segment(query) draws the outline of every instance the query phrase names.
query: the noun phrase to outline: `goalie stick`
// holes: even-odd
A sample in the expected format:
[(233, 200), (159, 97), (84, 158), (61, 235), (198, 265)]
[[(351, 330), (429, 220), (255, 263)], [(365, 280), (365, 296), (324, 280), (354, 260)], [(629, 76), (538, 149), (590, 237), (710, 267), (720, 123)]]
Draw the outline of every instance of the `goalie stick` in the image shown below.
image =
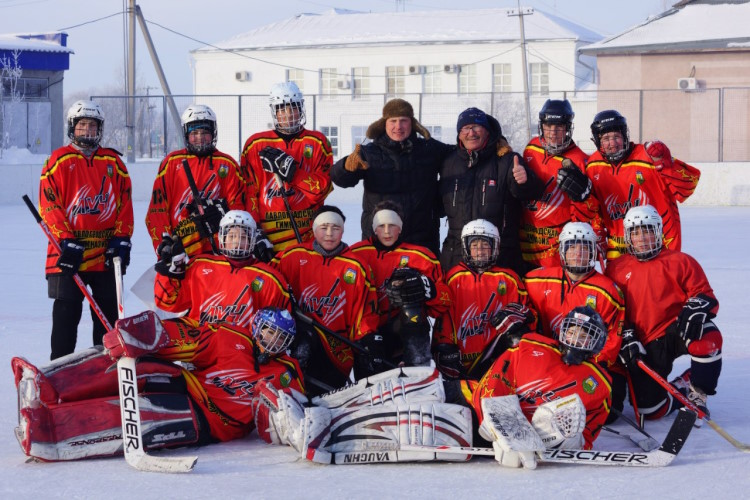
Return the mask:
[[(141, 471), (178, 473), (192, 471), (198, 457), (167, 457), (148, 455), (145, 451), (142, 430), (138, 394), (136, 363), (136, 358), (122, 356), (117, 363), (118, 385), (119, 393), (124, 457), (129, 465)], [(118, 314), (119, 319), (124, 318), (122, 279), (122, 269), (120, 257), (114, 257), (113, 262), (115, 271)]]
[[(680, 451), (692, 429), (696, 416), (693, 412), (681, 409), (677, 414), (667, 435), (658, 450), (646, 452), (613, 451), (595, 450), (549, 449), (542, 452), (537, 452), (537, 461), (545, 463), (568, 463), (575, 464), (638, 467), (661, 467), (669, 465)], [(437, 453), (457, 453), (492, 456), (496, 456), (493, 448), (449, 446), (401, 445), (399, 450), (406, 451), (431, 451)]]
[(674, 397), (682, 403), (684, 407), (695, 413), (697, 417), (702, 419), (708, 423), (714, 430), (736, 448), (744, 452), (750, 452), (750, 444), (743, 443), (734, 438), (715, 422), (710, 417), (710, 416), (696, 406), (684, 395), (676, 388), (643, 361), (639, 359), (637, 362), (638, 366), (645, 372), (655, 381), (669, 392)]

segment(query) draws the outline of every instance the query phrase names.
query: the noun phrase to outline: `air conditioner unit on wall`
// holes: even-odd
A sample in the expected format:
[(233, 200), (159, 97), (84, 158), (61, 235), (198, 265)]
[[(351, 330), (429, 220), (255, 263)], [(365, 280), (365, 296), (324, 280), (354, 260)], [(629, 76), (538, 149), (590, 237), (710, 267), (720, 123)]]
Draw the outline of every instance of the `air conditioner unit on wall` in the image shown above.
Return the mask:
[(677, 88), (684, 91), (691, 90), (695, 90), (700, 88), (699, 81), (695, 78), (679, 78), (677, 81)]
[(251, 73), (248, 71), (237, 71), (235, 74), (235, 79), (238, 81), (244, 82), (252, 80), (251, 79)]
[(338, 90), (339, 89), (343, 89), (341, 90), (349, 89), (350, 87), (350, 82), (345, 80), (339, 80), (337, 83)]
[(458, 65), (452, 64), (454, 65), (444, 65), (444, 72), (449, 73), (456, 73), (460, 72), (460, 68)]
[(426, 67), (424, 66), (409, 66), (408, 69), (409, 74), (424, 74), (426, 71)]

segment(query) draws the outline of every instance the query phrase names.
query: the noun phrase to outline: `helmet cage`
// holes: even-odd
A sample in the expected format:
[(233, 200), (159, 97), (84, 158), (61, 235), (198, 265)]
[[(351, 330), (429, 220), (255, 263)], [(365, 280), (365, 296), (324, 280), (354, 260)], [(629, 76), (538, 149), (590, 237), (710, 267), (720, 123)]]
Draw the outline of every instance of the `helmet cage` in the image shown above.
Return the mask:
[[(99, 146), (103, 132), (104, 117), (100, 105), (92, 101), (76, 101), (67, 112), (67, 136), (73, 144), (83, 149), (93, 149)], [(75, 135), (75, 128), (78, 122), (85, 118), (94, 120), (98, 123), (96, 136), (86, 136), (88, 135), (78, 136)]]
[[(576, 222), (566, 223), (561, 232), (559, 238), (559, 251), (561, 266), (570, 273), (577, 274), (585, 274), (594, 269), (597, 257), (596, 236), (588, 223)], [(575, 245), (580, 245), (585, 248), (576, 255), (568, 256), (568, 250)]]
[[(630, 144), (629, 131), (626, 119), (619, 112), (612, 110), (607, 110), (599, 113), (594, 117), (594, 121), (591, 126), (592, 135), (592, 139), (595, 144), (598, 151), (611, 163), (617, 163), (626, 157), (630, 150)], [(621, 149), (613, 153), (604, 153), (601, 148), (601, 136), (609, 132), (620, 132), (623, 139), (623, 145)]]
[(253, 319), (252, 326), (252, 336), (261, 352), (276, 355), (284, 353), (291, 345), (296, 334), (296, 326), (294, 320), (291, 315), (287, 310), (283, 309), (266, 308), (258, 311)]
[[(210, 107), (203, 105), (190, 105), (183, 113), (181, 117), (182, 128), (186, 149), (188, 153), (198, 156), (208, 156), (216, 150), (218, 131), (216, 116)], [(190, 144), (189, 137), (190, 132), (197, 129), (201, 129), (208, 130), (211, 134), (212, 140), (204, 144), (198, 144), (194, 145)]]
[[(273, 86), (270, 95), (269, 102), (274, 128), (279, 132), (285, 134), (294, 134), (300, 131), (306, 122), (306, 117), (304, 103), (304, 99), (297, 85), (293, 82), (284, 82)], [(286, 112), (278, 112), (283, 110), (286, 109)]]
[[(627, 246), (627, 251), (638, 259), (643, 261), (651, 259), (659, 254), (663, 245), (663, 237), (662, 233), (663, 229), (661, 218), (653, 207), (649, 206), (631, 208), (626, 215), (624, 222), (624, 239)], [(639, 230), (639, 245), (634, 244), (634, 233)]]
[(601, 316), (588, 306), (575, 308), (562, 321), (559, 328), (558, 337), (563, 360), (568, 365), (576, 365), (597, 354), (601, 351), (606, 340), (607, 333)]
[[(568, 149), (572, 142), (572, 135), (574, 128), (573, 123), (573, 119), (575, 115), (570, 104), (567, 100), (554, 100), (548, 99), (543, 106), (539, 114), (538, 130), (540, 143), (548, 153), (554, 155), (559, 154)], [(565, 126), (565, 135), (561, 144), (548, 144), (544, 136), (543, 127), (544, 124), (561, 124)]]
[(236, 210), (228, 211), (221, 220), (219, 230), (219, 249), (222, 254), (228, 258), (239, 260), (243, 260), (251, 257), (254, 248), (257, 235), (256, 224), (250, 215), (246, 212)]

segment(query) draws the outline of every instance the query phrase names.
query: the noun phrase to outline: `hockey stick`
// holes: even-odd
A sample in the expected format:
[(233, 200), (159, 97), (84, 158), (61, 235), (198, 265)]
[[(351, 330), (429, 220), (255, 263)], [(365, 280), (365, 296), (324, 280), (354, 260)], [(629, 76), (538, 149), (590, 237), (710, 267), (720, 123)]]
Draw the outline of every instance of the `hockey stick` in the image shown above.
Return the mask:
[(658, 445), (658, 441), (655, 440), (651, 435), (646, 432), (644, 428), (626, 416), (619, 410), (615, 408), (613, 408), (610, 410), (630, 426), (632, 427), (642, 435)]
[[(198, 457), (159, 457), (146, 454), (143, 439), (138, 394), (136, 363), (136, 358), (122, 356), (117, 363), (118, 385), (119, 390), (123, 445), (123, 452), (127, 463), (138, 470), (153, 472), (171, 472), (178, 473), (191, 471), (197, 461)], [(113, 263), (115, 268), (118, 315), (120, 319), (124, 319), (121, 257), (113, 257)]]
[[(622, 451), (548, 449), (543, 452), (537, 452), (537, 460), (544, 463), (560, 463), (636, 467), (661, 467), (669, 465), (680, 451), (691, 431), (696, 417), (694, 413), (680, 409), (667, 435), (658, 450), (641, 453)], [(400, 445), (399, 451), (425, 451), (439, 453), (466, 454), (494, 456), (496, 452), (491, 448), (450, 446), (406, 445)]]
[(624, 433), (616, 430), (607, 426), (603, 426), (602, 429), (603, 430), (613, 434), (629, 440), (638, 446), (645, 451), (652, 451), (658, 448), (660, 445), (659, 443), (651, 438), (638, 439), (629, 434)]
[(298, 243), (302, 243), (301, 235), (292, 211), (291, 206), (288, 199), (288, 195), (286, 191), (285, 184), (281, 177), (279, 173), (275, 173), (274, 175), (281, 194), (282, 199), (284, 203), (287, 213), (290, 219), (291, 226), (295, 235), (296, 239)]
[(715, 431), (736, 448), (744, 452), (750, 452), (750, 444), (742, 443), (730, 435), (721, 427), (715, 422), (705, 412), (701, 410), (676, 388), (649, 366), (642, 360), (637, 360), (638, 366), (654, 380), (671, 394), (687, 408), (693, 412), (700, 418), (707, 422)]
[[(202, 224), (207, 225), (205, 218), (205, 211), (202, 202), (201, 192), (199, 191), (187, 159), (183, 159), (182, 162), (183, 166), (194, 201), (201, 219)], [(206, 227), (208, 236), (214, 254), (219, 254), (216, 242), (210, 229), (210, 227)], [(213, 200), (206, 200), (209, 202), (213, 203)]]
[[(110, 331), (112, 327), (101, 309), (89, 291), (86, 285), (77, 272), (73, 274), (73, 278), (76, 284), (88, 301), (91, 307), (104, 327), (106, 331)], [(52, 233), (49, 227), (41, 217), (38, 211), (34, 206), (28, 195), (23, 195), (23, 200), (40, 226), (55, 250), (60, 254), (62, 253), (60, 245)]]

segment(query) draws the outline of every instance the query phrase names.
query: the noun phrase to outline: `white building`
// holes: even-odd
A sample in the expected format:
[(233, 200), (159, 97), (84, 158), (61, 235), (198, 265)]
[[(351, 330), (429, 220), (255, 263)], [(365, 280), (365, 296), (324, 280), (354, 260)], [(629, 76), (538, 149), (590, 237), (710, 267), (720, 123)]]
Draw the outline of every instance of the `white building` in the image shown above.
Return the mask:
[[(436, 137), (451, 142), (455, 140), (455, 118), (465, 107), (476, 106), (495, 114), (512, 143), (515, 135), (525, 136), (525, 116), (522, 103), (524, 86), (519, 16), (511, 9), (486, 9), (383, 13), (365, 13), (334, 9), (323, 14), (302, 14), (193, 51), (194, 93), (198, 95), (266, 96), (272, 84), (286, 80), (295, 81), (307, 97), (308, 127), (324, 131), (346, 154), (354, 142), (361, 140), (367, 125), (379, 117), (384, 101), (395, 96), (404, 97), (413, 104), (421, 122), (433, 131)], [(579, 56), (578, 49), (603, 38), (599, 34), (541, 11), (522, 8), (524, 19), (530, 89), (534, 96), (530, 107), (533, 118), (546, 98), (564, 91), (569, 99), (577, 89), (585, 88), (593, 82), (593, 57)], [(233, 154), (238, 138), (269, 127), (270, 115), (264, 98), (240, 99), (242, 120), (238, 120), (237, 102), (215, 97), (206, 100), (216, 108), (221, 122), (220, 147)], [(503, 114), (517, 115), (519, 97), (522, 122)], [(240, 131), (231, 127), (239, 121)]]

